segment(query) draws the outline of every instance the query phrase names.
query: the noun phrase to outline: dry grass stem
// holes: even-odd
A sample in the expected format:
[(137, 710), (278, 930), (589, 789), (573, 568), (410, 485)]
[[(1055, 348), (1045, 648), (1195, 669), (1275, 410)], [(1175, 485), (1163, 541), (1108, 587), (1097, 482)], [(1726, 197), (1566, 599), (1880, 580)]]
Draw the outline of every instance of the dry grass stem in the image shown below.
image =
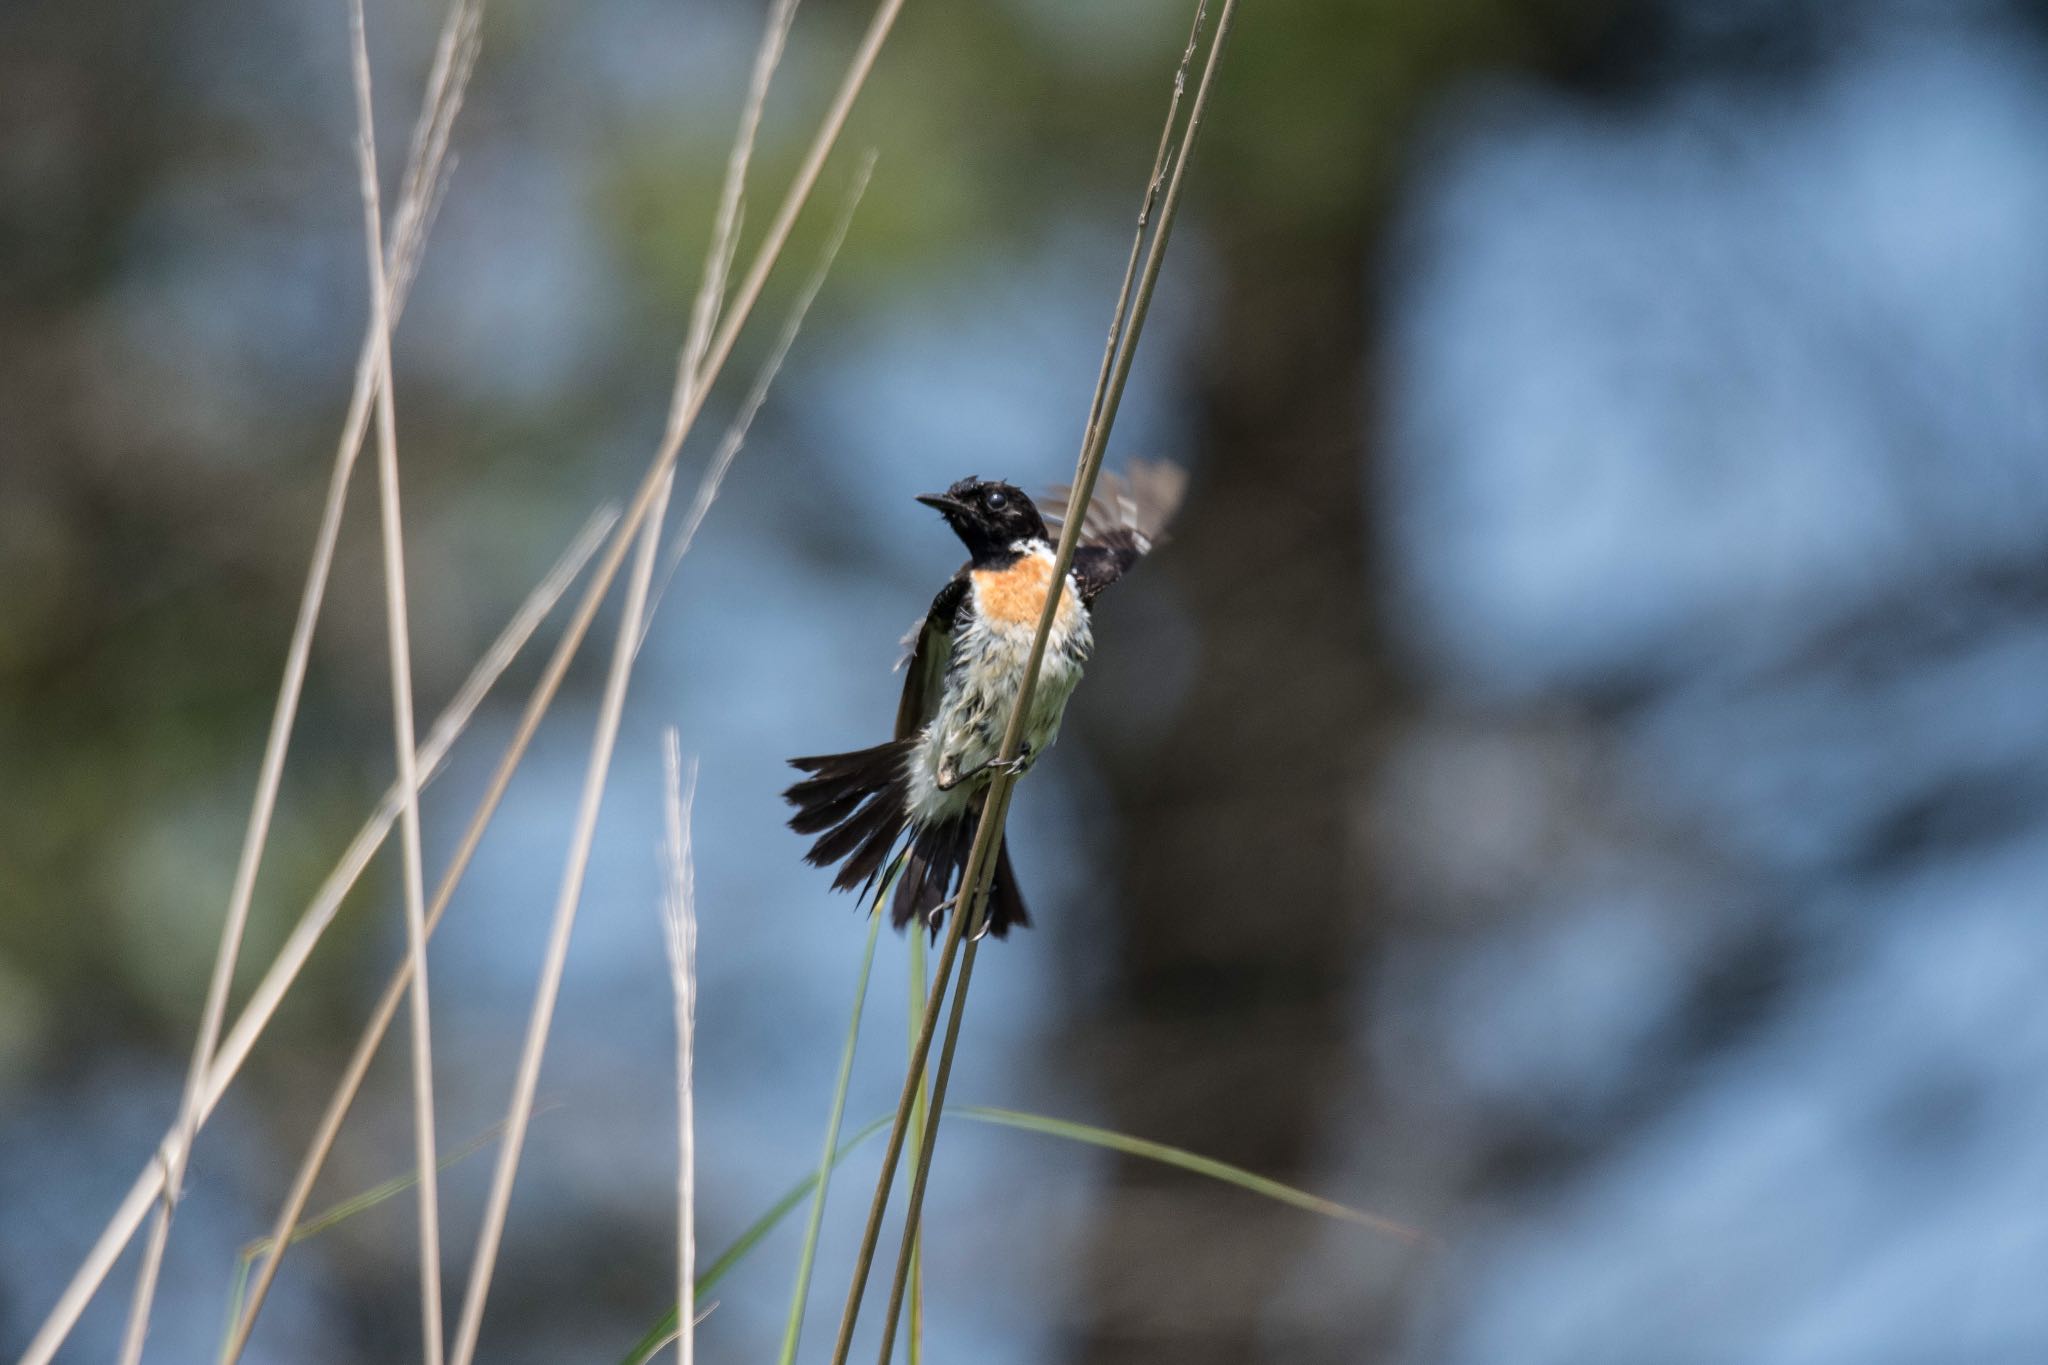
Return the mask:
[[(706, 365), (713, 331), (723, 305), (732, 262), (736, 258), (745, 187), (769, 88), (785, 47), (797, 0), (775, 0), (757, 49), (740, 120), (727, 161), (701, 277), (678, 367), (663, 444), (673, 462), (699, 410), (711, 378)], [(652, 616), (682, 555), (676, 554), (652, 595), (635, 644), (636, 655), (651, 627)], [(729, 457), (701, 481), (695, 505), (708, 507), (730, 463)], [(735, 421), (720, 449), (721, 455), (729, 444), (735, 454), (753, 415), (750, 410)], [(655, 520), (658, 527), (665, 516), (673, 480), (663, 485)], [(770, 380), (780, 362), (778, 356), (765, 373)]]
[[(893, 1356), (894, 1342), (920, 1229), (919, 1221), (943, 1106), (980, 940), (970, 938), (961, 961), (958, 983), (954, 991), (938, 1067), (932, 1081), (926, 1121), (913, 1157), (913, 1174), (898, 1262), (883, 1323), (879, 1360), (887, 1365)], [(956, 919), (967, 919), (967, 910), (964, 906), (954, 914)]]
[(685, 777), (677, 731), (671, 726), (664, 733), (664, 751), (666, 839), (663, 855), (666, 880), (663, 913), (664, 941), (670, 969), (677, 1040), (678, 1159), (678, 1320), (682, 1325), (677, 1335), (679, 1365), (694, 1365), (694, 1341), (696, 1250), (694, 1231), (695, 1175), (694, 1130), (694, 1033), (696, 998), (695, 964), (697, 931), (691, 822), (698, 767), (693, 760)]
[[(987, 791), (981, 817), (931, 989), (924, 1006), (922, 1027), (907, 1070), (904, 1097), (899, 1106), (893, 1137), (922, 1100), (927, 1116), (920, 1133), (913, 1177), (912, 1208), (921, 1200), (923, 1179), (930, 1166), (944, 1090), (941, 1082), (925, 1094), (922, 1085), (941, 1004), (946, 1002), (948, 981), (956, 956), (962, 956), (960, 983), (963, 990), (971, 974), (979, 939), (968, 939), (964, 956), (959, 954), (966, 927), (976, 920), (971, 907), (985, 903), (995, 866), (987, 845), (999, 838), (1011, 788), (999, 778)], [(869, 1224), (864, 1236), (834, 1358), (835, 1365), (844, 1365), (869, 1270), (878, 1244), (881, 1216), (885, 1211), (895, 1163), (900, 1159), (902, 1141), (896, 1140), (886, 1153)], [(904, 1291), (909, 1257), (902, 1255), (893, 1284), (888, 1315), (884, 1325), (884, 1361), (888, 1358)], [(904, 1247), (914, 1247), (918, 1231), (915, 1221), (905, 1221)], [(949, 1021), (948, 1044), (957, 1036), (958, 1001), (964, 991), (955, 991), (955, 1013)], [(949, 1045), (942, 1054), (940, 1076), (944, 1076), (952, 1052)]]
[[(727, 327), (712, 335), (723, 295), (728, 263), (734, 254), (744, 182), (767, 91), (794, 13), (794, 0), (778, 0), (763, 36), (722, 191), (703, 278), (693, 310), (663, 443), (634, 507), (644, 523), (589, 764), (584, 794), (526, 1039), (503, 1144), (487, 1201), (456, 1337), (454, 1365), (467, 1365), (474, 1356), (537, 1080), (572, 931), (632, 666), (643, 636), (655, 562), (672, 487), (674, 462), (702, 407), (715, 373), (722, 367), (809, 192), (865, 75), (856, 56), (859, 80), (850, 79), (802, 171), (748, 277)], [(703, 486), (714, 492), (721, 470), (708, 471)], [(621, 552), (630, 526), (621, 528), (614, 549)]]
[[(921, 1097), (925, 1067), (936, 1030), (940, 1006), (944, 1003), (968, 917), (957, 908), (949, 920), (908, 1062), (902, 1091), (891, 1125), (840, 1326), (833, 1354), (834, 1365), (843, 1365), (850, 1349), (869, 1270), (876, 1250), (897, 1164), (900, 1160), (911, 1117)], [(970, 869), (987, 863), (983, 842), (995, 828), (985, 818), (978, 827), (969, 858)], [(988, 802), (1007, 793), (999, 778), (988, 790)]]
[(693, 303), (688, 339), (679, 362), (678, 382), (671, 412), (671, 430), (701, 383), (706, 351), (724, 299), (730, 268), (736, 255), (745, 184), (770, 86), (784, 50), (797, 6), (797, 0), (774, 0), (751, 72), (740, 121), (727, 162), (699, 291)]
[(374, 105), (362, 0), (350, 0), (352, 72), (358, 123), (357, 151), (378, 370), (376, 419), (379, 502), (398, 785), (405, 795), (400, 815), (404, 907), (410, 972), (411, 1040), (422, 1326), (425, 1365), (441, 1365), (443, 1347), (437, 1169), (428, 970), (425, 948), (423, 862), (418, 804), (409, 623), (395, 426), (395, 404), (381, 206), (375, 146)]
[[(427, 910), (425, 929), (429, 937), (445, 910), (624, 560), (629, 546), (664, 490), (673, 462), (775, 266), (902, 8), (902, 0), (881, 0), (822, 121), (728, 306), (721, 312), (688, 402), (683, 404), (609, 541), (596, 570), (526, 706)], [(103, 1233), (31, 1344), (24, 1365), (47, 1365), (138, 1225), (157, 1189), (168, 1187), (165, 1170), (152, 1163)], [(329, 504), (315, 552), (315, 582), (309, 579), (307, 599), (315, 602), (323, 591), (348, 470), (342, 466), (359, 448), (368, 423), (374, 352), (366, 338)], [(476, 4), (459, 0), (451, 12), (434, 80), (446, 86), (435, 109), (446, 111), (414, 144), (446, 150), (446, 128), (460, 100), (460, 83), (474, 57)], [(344, 1114), (410, 980), (409, 961), (396, 971), (330, 1104), (330, 1120)], [(407, 197), (394, 221), (394, 249), (405, 253), (424, 238), (445, 166), (435, 176), (407, 179)], [(390, 312), (395, 319), (403, 309), (399, 289), (410, 281), (416, 256), (393, 262), (389, 277), (394, 287)], [(179, 1138), (164, 1145), (164, 1166), (182, 1161), (191, 1139), (182, 1126)], [(301, 1179), (315, 1177), (332, 1133), (309, 1150)], [(258, 1306), (253, 1296), (242, 1337)], [(412, 192), (419, 183), (429, 187), (425, 197)]]
[[(1161, 201), (1158, 161), (1142, 198), (1133, 256), (1151, 233), (1134, 290), (1128, 266), (1112, 322), (1103, 379), (1099, 376), (1068, 505), (1085, 510), (1092, 495), (1171, 233), (1190, 152), (1196, 140), (1234, 12), (1235, 0), (1225, 0), (1184, 131), (1180, 136)], [(988, 791), (962, 880), (962, 897), (949, 926), (918, 1049), (914, 1052), (898, 1112), (896, 1129), (902, 1129), (913, 1107), (952, 959), (965, 923), (972, 928), (932, 1093), (885, 1322), (879, 1359), (886, 1365), (891, 1353), (951, 1067), (993, 873), (994, 857), (1015, 777), (999, 770)], [(893, 1133), (849, 1295), (833, 1365), (845, 1363), (901, 1142)], [(1016, 755), (1059, 597), (1048, 593), (1000, 749), (1002, 761)], [(1051, 581), (1062, 582), (1071, 564), (1085, 516), (1066, 517), (1054, 559)], [(1192, 38), (1175, 78), (1162, 146), (1169, 142), (1196, 43)], [(1203, 1), (1198, 7), (1195, 30), (1198, 37)], [(1159, 209), (1156, 227), (1150, 220), (1155, 203)]]
[[(441, 879), (427, 913), (426, 932), (430, 939), (450, 901), (592, 622), (620, 562), (621, 539), (632, 523), (631, 512), (614, 518), (606, 530), (608, 554), (596, 570), (523, 711), (515, 730)], [(409, 980), (410, 962), (400, 963), (367, 1022), (306, 1153), (279, 1222), (288, 1229), (302, 1215), (313, 1185), (398, 1007)], [(252, 1285), (240, 1335), (244, 1342), (275, 1271), (278, 1252), (261, 1269)], [(761, 248), (763, 252), (778, 248), (788, 238), (786, 229)], [(656, 455), (659, 468), (672, 461), (676, 450), (667, 447)], [(790, 193), (809, 188), (800, 181)], [(730, 339), (720, 350), (730, 351)], [(729, 316), (726, 327), (737, 326)]]
[[(1136, 232), (1142, 241), (1154, 203), (1159, 210), (1136, 289), (1122, 293), (1111, 333), (1115, 358), (1106, 386), (1099, 387), (1077, 466), (1068, 507), (1077, 511), (1065, 519), (1052, 570), (1052, 582), (1064, 581), (1080, 537), (1115, 417), (1119, 408), (1176, 217), (1187, 165), (1196, 141), (1234, 15), (1236, 0), (1225, 0), (1161, 200), (1156, 169), (1144, 196)], [(956, 911), (955, 920), (971, 918), (971, 930), (930, 1100), (931, 1112), (914, 1177), (880, 1350), (880, 1365), (888, 1365), (915, 1241), (994, 869), (993, 849), (999, 845), (1015, 776), (999, 772), (984, 806), (978, 837), (961, 883), (975, 892)], [(1059, 597), (1048, 593), (1000, 752), (1005, 760), (1016, 755)], [(1194, 46), (1192, 39), (1176, 77), (1166, 125), (1171, 129)], [(1198, 0), (1197, 35), (1202, 4)]]
[(387, 271), (394, 323), (422, 260), (425, 239), (447, 188), (452, 161), (449, 141), (480, 49), (483, 0), (454, 0), (439, 35), (420, 116), (414, 126), (398, 204), (389, 234)]
[[(346, 897), (396, 821), (403, 796), (395, 784), (388, 789), (309, 904), (222, 1043), (205, 1080), (197, 1119), (202, 1126), (227, 1090)], [(528, 597), (439, 718), (418, 758), (423, 783), (437, 775), (452, 745), (468, 725), (480, 703), (564, 593), (616, 519), (616, 510), (607, 508), (594, 517), (544, 581)], [(139, 1227), (163, 1189), (168, 1167), (176, 1160), (184, 1141), (183, 1128), (175, 1120), (116, 1210), (73, 1282), (74, 1287), (97, 1284)]]
[[(404, 795), (394, 786), (358, 835), (301, 920), (225, 1044), (209, 1092), (208, 1107), (217, 1102), (322, 933), (396, 820)], [(289, 1232), (302, 1218), (320, 1169), (373, 1058), (408, 991), (412, 962), (408, 953), (381, 998), (320, 1123), (270, 1234), (272, 1249), (252, 1280), (241, 1316), (222, 1359), (228, 1365), (240, 1357), (290, 1241)], [(618, 518), (615, 509), (605, 508), (586, 525), (568, 552), (529, 598), (435, 726), (418, 762), (422, 774), (431, 779), (490, 688), (568, 587)], [(425, 927), (429, 938), (447, 901), (438, 895)]]
[[(1130, 301), (1154, 209), (1162, 189), (1187, 80), (1205, 25), (1209, 0), (1198, 0), (1188, 38), (1175, 74), (1168, 109), (1137, 219), (1132, 244), (1119, 289), (1084, 428), (1082, 453), (1092, 444), (1102, 416), (1112, 373), (1128, 321)], [(1088, 502), (1069, 499), (1068, 506), (1084, 516)]]
[[(921, 1027), (929, 975), (924, 934), (909, 934), (908, 1010), (909, 1046), (914, 1049)], [(908, 1294), (909, 1332), (906, 1342), (908, 1365), (920, 1365), (923, 1354), (923, 1275), (921, 1233), (913, 1242), (910, 1281)], [(911, 1112), (910, 1142), (913, 1162), (921, 1159), (922, 1141), (929, 1114), (929, 1083), (924, 1080)]]
[(649, 605), (647, 625), (643, 627), (641, 645), (659, 606), (719, 492), (726, 475), (744, 445), (746, 437), (835, 262), (872, 175), (877, 154), (871, 149), (864, 157), (829, 239), (732, 423), (728, 426), (671, 544)]
[[(202, 1115), (217, 1104), (343, 902), (395, 823), (406, 795), (396, 782), (386, 792), (308, 906), (225, 1039), (209, 1075)], [(617, 508), (605, 507), (594, 514), (540, 584), (536, 585), (430, 730), (416, 760), (422, 789), (438, 776), (456, 739), (464, 732), (486, 696), (587, 563), (618, 518)]]
[(498, 1158), (486, 1204), (451, 1356), (452, 1365), (468, 1365), (473, 1360), (518, 1168), (567, 955), (625, 701), (637, 639), (659, 543), (660, 521), (650, 519), (643, 528), (607, 677), (569, 851), (532, 1007)]
[[(324, 598), (350, 477), (366, 431), (376, 341), (373, 327), (360, 350), (351, 405), (331, 475), (269, 732), (197, 1037), (180, 1102), (176, 1139), (159, 1152), (161, 1205), (144, 1252), (122, 1352), (124, 1362), (138, 1358), (187, 1156), (202, 1120), (201, 1083), (218, 1039), (282, 777), (284, 762), (310, 656), (310, 644)], [(408, 192), (400, 212), (409, 224), (394, 264), (394, 279), (411, 280), (442, 188), (447, 138), (474, 58), (477, 31), (472, 0), (458, 0), (450, 12), (414, 142), (415, 153), (408, 168)], [(126, 1201), (65, 1289), (22, 1358), (23, 1365), (46, 1365), (66, 1337), (134, 1230)], [(394, 297), (392, 314), (403, 305)]]
[[(704, 377), (679, 421), (673, 421), (644, 478), (606, 544), (606, 550), (527, 703), (428, 907), (426, 931), (430, 938), (458, 886), (624, 560), (627, 547), (659, 497), (665, 502), (669, 472), (707, 392), (726, 360), (816, 183), (900, 9), (903, 0), (882, 1), (731, 305), (725, 310), (702, 367)], [(400, 963), (368, 1021), (301, 1166), (292, 1197), (300, 1211), (398, 1006), (409, 979), (410, 963)], [(253, 1288), (240, 1335), (243, 1343), (276, 1265), (274, 1256)], [(292, 1211), (287, 1230), (299, 1214)]]

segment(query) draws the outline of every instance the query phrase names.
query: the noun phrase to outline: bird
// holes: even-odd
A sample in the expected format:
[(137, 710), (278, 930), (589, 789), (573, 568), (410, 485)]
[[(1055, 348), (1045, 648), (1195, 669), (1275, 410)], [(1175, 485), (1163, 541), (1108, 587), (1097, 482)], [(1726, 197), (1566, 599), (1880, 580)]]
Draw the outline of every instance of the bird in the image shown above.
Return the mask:
[[(1125, 476), (1102, 474), (1083, 516), (1078, 544), (1060, 594), (1017, 756), (1005, 766), (999, 752), (1053, 579), (1055, 530), (1068, 516), (1072, 486), (1055, 486), (1041, 508), (1016, 484), (970, 476), (915, 500), (937, 512), (970, 554), (903, 641), (905, 679), (891, 740), (865, 749), (788, 760), (807, 775), (783, 793), (796, 812), (787, 823), (798, 835), (817, 836), (804, 859), (815, 867), (839, 866), (832, 888), (874, 894), (873, 913), (892, 895), (891, 922), (899, 930), (916, 920), (936, 935), (963, 873), (986, 791), (999, 770), (1023, 775), (1053, 743), (1093, 645), (1093, 611), (1098, 597), (1160, 543), (1185, 490), (1185, 472), (1169, 462), (1132, 461)], [(997, 856), (983, 931), (998, 938), (1031, 922), (1004, 839)]]

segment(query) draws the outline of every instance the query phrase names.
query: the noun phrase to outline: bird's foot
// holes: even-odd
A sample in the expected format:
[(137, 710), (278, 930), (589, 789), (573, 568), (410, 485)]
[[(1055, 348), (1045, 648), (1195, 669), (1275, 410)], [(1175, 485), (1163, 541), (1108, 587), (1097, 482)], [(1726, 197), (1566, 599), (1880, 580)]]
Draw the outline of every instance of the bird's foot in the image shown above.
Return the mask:
[(1015, 757), (1009, 760), (994, 759), (984, 766), (992, 772), (1002, 773), (1015, 777), (1022, 777), (1031, 767), (1035, 756), (1027, 746)]
[(935, 787), (942, 792), (950, 791), (971, 779), (1001, 773), (1013, 776), (1022, 776), (1031, 766), (1035, 756), (1027, 746), (1018, 756), (1009, 760), (993, 758), (963, 772), (958, 769), (952, 759), (942, 760), (934, 778)]

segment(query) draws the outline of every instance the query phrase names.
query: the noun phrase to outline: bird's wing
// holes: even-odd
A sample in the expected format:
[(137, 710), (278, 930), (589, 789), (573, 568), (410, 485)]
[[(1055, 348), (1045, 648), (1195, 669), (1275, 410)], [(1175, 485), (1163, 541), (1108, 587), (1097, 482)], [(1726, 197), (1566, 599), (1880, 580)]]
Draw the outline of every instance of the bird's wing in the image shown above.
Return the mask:
[(964, 567), (939, 591), (925, 617), (903, 638), (907, 651), (902, 666), (906, 675), (895, 727), (895, 737), (900, 740), (919, 733), (937, 706), (950, 656), (955, 625), (969, 587), (968, 566)]
[[(1166, 528), (1178, 508), (1185, 489), (1186, 475), (1180, 467), (1163, 461), (1131, 461), (1124, 476), (1108, 472), (1100, 475), (1083, 519), (1073, 570), (1085, 603), (1090, 601), (1163, 540)], [(1072, 485), (1060, 485), (1039, 504), (1049, 523), (1062, 524), (1068, 513)]]

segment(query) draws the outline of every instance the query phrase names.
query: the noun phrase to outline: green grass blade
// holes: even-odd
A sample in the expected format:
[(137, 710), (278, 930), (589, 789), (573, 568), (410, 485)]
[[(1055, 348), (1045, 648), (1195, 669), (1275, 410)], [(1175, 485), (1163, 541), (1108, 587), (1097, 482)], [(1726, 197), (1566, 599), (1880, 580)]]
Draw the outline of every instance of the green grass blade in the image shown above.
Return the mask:
[[(1099, 1127), (1026, 1112), (983, 1106), (948, 1106), (947, 1113), (981, 1123), (1020, 1130), (1102, 1148), (1153, 1161), (1236, 1186), (1247, 1191), (1314, 1214), (1367, 1227), (1412, 1244), (1428, 1241), (1427, 1234), (1404, 1224), (1316, 1196), (1233, 1165), (1167, 1145), (1136, 1138)], [(760, 1217), (697, 1279), (697, 1293), (701, 1296), (738, 1263), (811, 1193), (819, 1178), (816, 1172), (800, 1180)], [(627, 1354), (620, 1365), (644, 1365), (677, 1328), (677, 1311), (673, 1305)], [(871, 1120), (840, 1145), (831, 1162), (836, 1166), (857, 1147), (893, 1122), (893, 1113)]]
[[(335, 1204), (295, 1226), (287, 1241), (294, 1246), (407, 1191), (419, 1182), (418, 1168)], [(271, 1251), (274, 1239), (263, 1237), (246, 1244), (238, 1254), (236, 1272), (230, 1295), (226, 1329), (219, 1357), (225, 1358), (244, 1309), (244, 1302), (254, 1262)], [(444, 1171), (482, 1149), (502, 1135), (503, 1123), (491, 1126), (459, 1148), (443, 1156), (435, 1166)], [(535, 1111), (535, 1118), (556, 1106), (549, 1105)]]
[(833, 1095), (808, 1218), (779, 1361), (781, 1365), (793, 1365), (802, 1327), (832, 1170), (837, 1164), (838, 1135), (843, 1115), (873, 961), (882, 920), (878, 898), (868, 934)]
[[(793, 1185), (697, 1277), (696, 1294), (701, 1297), (731, 1271), (795, 1209), (806, 1199), (818, 1182), (818, 1173), (810, 1173)], [(621, 1365), (644, 1365), (677, 1328), (677, 1311), (673, 1305), (626, 1355)], [(869, 1121), (841, 1144), (832, 1160), (835, 1167), (856, 1149), (890, 1124), (894, 1115), (886, 1114)]]
[(244, 1307), (250, 1277), (252, 1273), (254, 1257), (246, 1252), (237, 1257), (235, 1278), (232, 1286), (221, 1346), (216, 1359), (225, 1363)]
[(1133, 1137), (1091, 1125), (1019, 1111), (982, 1106), (948, 1106), (947, 1113), (987, 1124), (1006, 1127), (1091, 1145), (1159, 1163), (1230, 1184), (1266, 1198), (1319, 1215), (1368, 1227), (1409, 1243), (1427, 1241), (1426, 1234), (1407, 1225), (1316, 1196), (1245, 1169), (1172, 1146)]

